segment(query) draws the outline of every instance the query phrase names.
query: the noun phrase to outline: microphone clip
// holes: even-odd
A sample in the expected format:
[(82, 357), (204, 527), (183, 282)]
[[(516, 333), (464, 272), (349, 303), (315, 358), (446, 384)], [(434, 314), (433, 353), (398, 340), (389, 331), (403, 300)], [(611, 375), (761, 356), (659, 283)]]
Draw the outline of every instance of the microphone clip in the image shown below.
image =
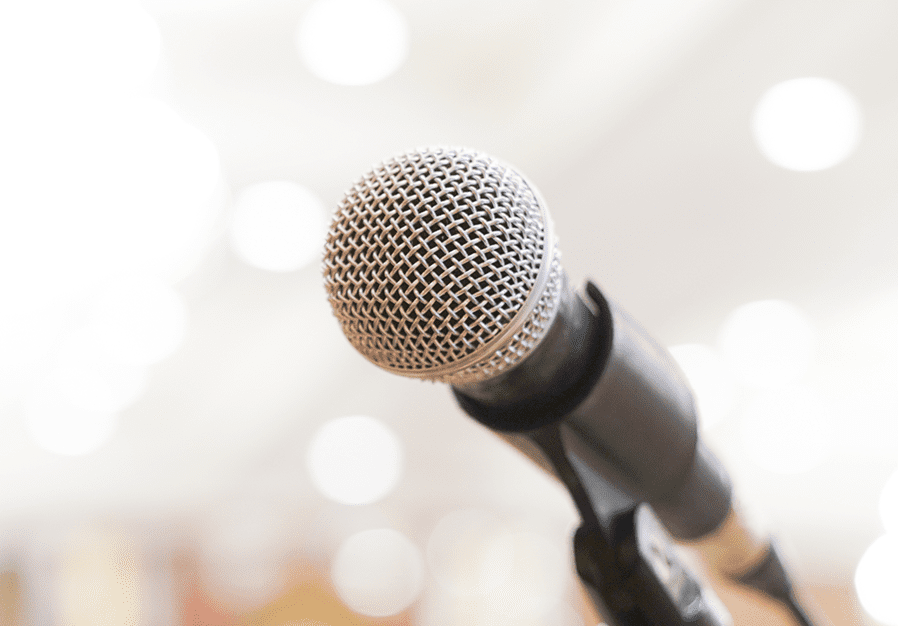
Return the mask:
[(575, 562), (578, 573), (595, 607), (609, 626), (732, 626), (732, 619), (716, 595), (694, 575), (678, 556), (671, 540), (648, 504), (635, 501), (591, 473), (580, 474), (574, 466), (583, 464), (571, 453), (566, 451), (556, 425), (550, 425), (526, 435), (541, 451), (570, 492), (583, 520), (573, 538)]

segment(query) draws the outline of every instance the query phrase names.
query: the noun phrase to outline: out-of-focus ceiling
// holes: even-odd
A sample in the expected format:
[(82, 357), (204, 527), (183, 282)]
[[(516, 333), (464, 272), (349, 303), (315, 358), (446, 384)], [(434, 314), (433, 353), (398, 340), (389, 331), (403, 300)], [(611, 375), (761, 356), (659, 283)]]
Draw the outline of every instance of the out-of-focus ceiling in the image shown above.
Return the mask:
[[(874, 339), (862, 341), (860, 310), (876, 296), (890, 312), (889, 294), (898, 290), (898, 179), (893, 174), (898, 164), (898, 6), (885, 0), (692, 0), (674, 3), (654, 0), (395, 2), (408, 20), (411, 37), (408, 61), (396, 74), (372, 86), (331, 85), (308, 73), (294, 50), (294, 34), (309, 2), (280, 0), (231, 2), (145, 0), (161, 31), (163, 56), (157, 87), (178, 112), (208, 135), (219, 151), (225, 183), (233, 194), (255, 181), (290, 180), (307, 186), (332, 208), (348, 185), (374, 162), (411, 147), (438, 144), (474, 146), (517, 166), (538, 184), (552, 211), (567, 271), (576, 284), (591, 276), (665, 344), (714, 341), (727, 313), (745, 301), (773, 298), (787, 299), (802, 308), (819, 330), (819, 348), (808, 381), (829, 391), (838, 445), (828, 461), (814, 470), (784, 477), (756, 467), (741, 449), (736, 417), (705, 433), (731, 470), (748, 506), (778, 532), (808, 574), (829, 582), (847, 580), (866, 546), (882, 531), (876, 508), (882, 484), (898, 464), (898, 356)], [(252, 496), (287, 508), (304, 520), (343, 514), (313, 489), (303, 460), (311, 433), (328, 418), (357, 414), (374, 415), (392, 427), (403, 442), (407, 460), (401, 484), (383, 505), (390, 515), (406, 520), (411, 536), (421, 536), (445, 506), (491, 506), (514, 512), (541, 511), (563, 537), (575, 515), (561, 489), (459, 412), (444, 387), (393, 377), (375, 369), (349, 348), (329, 311), (317, 266), (279, 275), (245, 266), (230, 252), (223, 232), (198, 270), (178, 285), (190, 311), (187, 339), (180, 352), (155, 367), (147, 395), (123, 414), (119, 431), (105, 447), (87, 457), (58, 457), (35, 449), (11, 407), (0, 449), (0, 500), (11, 526), (64, 512), (70, 516), (108, 514), (158, 519), (199, 514), (219, 501)], [(817, 75), (839, 81), (856, 96), (864, 113), (864, 136), (855, 154), (834, 168), (818, 172), (789, 172), (764, 160), (750, 133), (751, 112), (764, 91), (778, 81)]]

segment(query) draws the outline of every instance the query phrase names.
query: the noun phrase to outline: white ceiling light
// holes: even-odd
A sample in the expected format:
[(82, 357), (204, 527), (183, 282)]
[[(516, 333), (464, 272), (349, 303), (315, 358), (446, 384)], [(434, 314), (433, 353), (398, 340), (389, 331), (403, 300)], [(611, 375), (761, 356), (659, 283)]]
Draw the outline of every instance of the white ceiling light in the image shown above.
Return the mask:
[(489, 512), (472, 509), (454, 511), (443, 517), (436, 525), (431, 533), (427, 546), (427, 558), (430, 570), (442, 588), (453, 595), (462, 596), (482, 595), (490, 591), (489, 583), (496, 583), (488, 572), (486, 559), (489, 546), (501, 535), (502, 527), (497, 517)]
[(834, 444), (834, 433), (829, 409), (821, 397), (811, 389), (800, 387), (792, 387), (759, 393), (743, 408), (740, 425), (742, 443), (746, 452), (754, 463), (772, 472), (782, 474), (795, 474), (810, 470), (818, 466), (826, 460)]
[(145, 97), (160, 56), (160, 36), (156, 24), (136, 0), (38, 0), (0, 3), (0, 78), (5, 86), (0, 112), (0, 290), (4, 303), (0, 318), (0, 397), (17, 398), (54, 351), (87, 294), (109, 279), (138, 274), (174, 280), (183, 276), (198, 261), (210, 241), (220, 208), (215, 193), (220, 184), (218, 156), (210, 141), (161, 102)]
[(807, 370), (816, 342), (816, 334), (806, 316), (794, 305), (780, 300), (765, 300), (752, 302), (739, 307), (732, 312), (722, 327), (718, 343), (722, 356), (739, 383), (755, 388), (769, 388), (782, 386), (797, 381)]
[(0, 10), (0, 75), (8, 89), (0, 108), (0, 207), (0, 291), (6, 304), (0, 331), (0, 347), (13, 347), (12, 359), (0, 367), (21, 372), (6, 391), (16, 394), (27, 388), (22, 406), (29, 433), (39, 446), (56, 453), (74, 455), (91, 453), (110, 439), (117, 425), (116, 412), (136, 400), (145, 385), (144, 366), (171, 353), (183, 334), (183, 305), (171, 294), (150, 298), (107, 293), (96, 299), (83, 328), (84, 304), (101, 284), (124, 277), (147, 274), (162, 282), (180, 277), (207, 246), (218, 208), (212, 199), (221, 179), (216, 151), (210, 141), (161, 102), (145, 97), (160, 56), (160, 36), (155, 23), (135, 0), (88, 0), (76, 3), (53, 0), (37, 0), (27, 3), (4, 3)]
[(310, 71), (319, 78), (339, 85), (364, 85), (378, 82), (395, 72), (403, 64), (408, 52), (408, 35), (405, 17), (391, 4), (385, 0), (315, 0), (308, 10), (297, 32), (296, 43), (300, 56)]
[(325, 217), (326, 211), (321, 201), (311, 192), (298, 184), (286, 181), (272, 181), (252, 185), (243, 190), (236, 200), (230, 234), (233, 249), (245, 262), (261, 269), (280, 272), (293, 271), (301, 268), (314, 260), (322, 250), (326, 230)]
[(157, 25), (136, 0), (30, 0), (26, 2), (5, 2), (0, 11), (0, 71), (5, 87), (5, 102), (22, 90), (47, 96), (55, 91), (73, 92), (142, 89), (159, 64), (161, 38)]
[(215, 600), (234, 612), (256, 609), (272, 601), (287, 584), (287, 564), (289, 560), (288, 540), (293, 530), (286, 519), (268, 503), (244, 500), (230, 503), (209, 520), (200, 542), (201, 570), (206, 587)]
[(104, 291), (93, 303), (90, 313), (88, 331), (106, 358), (113, 363), (136, 365), (148, 365), (158, 362), (172, 354), (181, 344), (185, 335), (187, 315), (186, 307), (177, 292), (165, 283), (152, 281), (133, 281), (116, 285)]
[(455, 511), (439, 522), (432, 535), (428, 547), (428, 559), (441, 586), (423, 604), (419, 621), (427, 626), (450, 623), (483, 626), (498, 624), (527, 624), (566, 623), (568, 617), (562, 599), (569, 582), (570, 565), (567, 557), (568, 551), (540, 534), (530, 531), (511, 531), (496, 527), (496, 520), (487, 514), (474, 511)]
[(855, 586), (861, 605), (873, 618), (885, 626), (898, 626), (898, 575), (898, 535), (887, 534), (874, 541), (866, 551), (858, 564), (855, 574)]
[(133, 404), (142, 394), (146, 386), (147, 376), (145, 368), (125, 365), (93, 364), (79, 367), (59, 367), (51, 371), (48, 376), (51, 385), (58, 389), (65, 401), (73, 407), (87, 411), (106, 412), (117, 412)]
[(857, 101), (843, 86), (829, 79), (810, 77), (789, 80), (773, 86), (760, 99), (754, 113), (752, 129), (761, 152), (773, 163), (787, 169), (799, 171), (810, 171), (826, 169), (840, 163), (854, 151), (861, 137), (862, 115)]
[(62, 334), (67, 322), (68, 312), (62, 303), (42, 302), (37, 293), (31, 302), (24, 301), (7, 292), (4, 302), (4, 306), (0, 307), (0, 402), (11, 400), (19, 396), (35, 374)]
[(68, 456), (77, 456), (89, 454), (99, 449), (111, 439), (117, 427), (118, 419), (115, 413), (107, 411), (86, 410), (72, 405), (60, 392), (51, 390), (41, 391), (27, 396), (23, 403), (23, 410), (29, 435), (36, 444), (47, 451)]
[(401, 476), (402, 466), (402, 448), (399, 440), (393, 432), (380, 421), (364, 416), (354, 416), (334, 419), (326, 423), (317, 431), (309, 445), (307, 463), (313, 483), (325, 497), (344, 504), (368, 504), (380, 499), (393, 489)]
[(375, 529), (360, 532), (348, 538), (339, 549), (333, 561), (331, 575), (335, 586), (341, 599), (354, 610), (364, 615), (375, 617), (383, 617), (395, 614), (409, 607), (422, 591), (424, 583), (423, 559), (417, 547), (400, 532), (390, 529)]
[(548, 541), (544, 536), (531, 532), (517, 532), (505, 534), (492, 542), (487, 551), (486, 562), (487, 578), (492, 580), (486, 584), (492, 589), (485, 599), (486, 606), (495, 616), (507, 616), (523, 620), (543, 617), (559, 604), (568, 581), (566, 558), (560, 547)]

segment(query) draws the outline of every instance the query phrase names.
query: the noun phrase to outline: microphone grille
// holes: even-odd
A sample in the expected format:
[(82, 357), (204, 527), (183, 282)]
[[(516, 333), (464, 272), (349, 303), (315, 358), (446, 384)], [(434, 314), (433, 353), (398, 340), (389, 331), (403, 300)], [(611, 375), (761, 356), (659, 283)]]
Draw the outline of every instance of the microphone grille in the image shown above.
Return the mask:
[(336, 212), (326, 242), (323, 267), (325, 284), (331, 306), (351, 344), (374, 364), (398, 374), (458, 384), (482, 381), (518, 363), (537, 344), (554, 318), (560, 297), (563, 277), (548, 215), (538, 193), (521, 175), (486, 154), (463, 149), (438, 148), (410, 152), (376, 166), (347, 191)]

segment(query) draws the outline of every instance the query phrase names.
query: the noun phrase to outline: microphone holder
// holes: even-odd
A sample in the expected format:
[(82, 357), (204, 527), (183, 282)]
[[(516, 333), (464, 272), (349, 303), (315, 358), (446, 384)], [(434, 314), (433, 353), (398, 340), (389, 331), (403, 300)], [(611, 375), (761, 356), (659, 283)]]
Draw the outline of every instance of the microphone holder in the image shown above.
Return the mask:
[(573, 537), (576, 569), (594, 605), (608, 626), (728, 626), (733, 623), (726, 610), (710, 589), (701, 583), (679, 559), (667, 534), (657, 520), (650, 506), (620, 495), (607, 484), (598, 484), (599, 479), (586, 474), (595, 484), (584, 484), (574, 466), (579, 461), (565, 449), (556, 425), (552, 424), (526, 435), (545, 455), (571, 494), (583, 521)]
[[(585, 463), (564, 446), (557, 424), (551, 424), (522, 435), (538, 448), (570, 493), (582, 520), (573, 540), (576, 569), (594, 606), (605, 621), (604, 626), (732, 626), (732, 618), (716, 594), (685, 565), (675, 551), (672, 541), (647, 503), (637, 501), (622, 493), (591, 471)], [(797, 598), (775, 543), (771, 545), (761, 562), (733, 580), (780, 602), (799, 626), (815, 626)]]

